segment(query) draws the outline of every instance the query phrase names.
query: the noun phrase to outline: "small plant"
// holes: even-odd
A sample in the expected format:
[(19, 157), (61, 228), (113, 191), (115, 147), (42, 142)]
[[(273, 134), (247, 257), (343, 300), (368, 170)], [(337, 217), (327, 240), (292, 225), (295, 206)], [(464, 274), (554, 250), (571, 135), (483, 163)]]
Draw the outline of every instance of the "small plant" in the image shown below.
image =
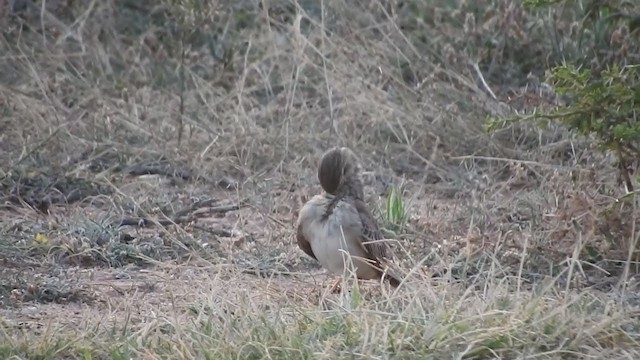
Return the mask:
[(401, 191), (397, 188), (393, 187), (391, 190), (386, 200), (386, 205), (385, 210), (384, 217), (387, 229), (397, 233), (403, 229), (405, 225), (407, 218), (407, 214), (404, 202)]

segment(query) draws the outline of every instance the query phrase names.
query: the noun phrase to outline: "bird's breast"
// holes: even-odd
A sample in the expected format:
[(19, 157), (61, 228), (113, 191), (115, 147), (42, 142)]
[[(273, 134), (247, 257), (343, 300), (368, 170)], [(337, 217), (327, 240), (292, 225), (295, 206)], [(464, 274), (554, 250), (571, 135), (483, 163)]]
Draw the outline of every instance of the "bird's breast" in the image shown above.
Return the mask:
[(345, 261), (351, 255), (351, 262), (358, 267), (358, 276), (364, 278), (371, 278), (377, 276), (368, 266), (356, 257), (364, 258), (369, 257), (360, 242), (362, 237), (362, 225), (355, 206), (345, 201), (339, 201), (331, 213), (327, 217), (322, 205), (327, 205), (328, 201), (321, 202), (316, 199), (317, 203), (310, 201), (307, 205), (311, 207), (302, 210), (301, 215), (307, 217), (302, 221), (306, 221), (304, 231), (314, 254), (323, 267), (335, 274), (343, 274)]

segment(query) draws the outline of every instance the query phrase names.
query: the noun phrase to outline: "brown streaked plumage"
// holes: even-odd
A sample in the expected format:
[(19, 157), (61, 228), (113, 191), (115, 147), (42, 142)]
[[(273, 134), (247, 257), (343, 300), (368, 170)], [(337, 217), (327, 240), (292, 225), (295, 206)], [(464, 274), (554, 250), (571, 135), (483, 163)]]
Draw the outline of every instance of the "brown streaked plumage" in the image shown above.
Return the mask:
[(398, 276), (383, 272), (387, 267), (388, 246), (384, 241), (377, 223), (364, 202), (363, 184), (360, 178), (358, 161), (354, 153), (346, 147), (329, 149), (323, 156), (318, 167), (318, 178), (324, 193), (313, 197), (300, 210), (297, 222), (296, 236), (298, 245), (306, 254), (320, 262), (323, 267), (335, 275), (342, 275), (345, 267), (342, 250), (346, 251), (350, 256), (356, 276), (360, 279), (379, 279), (383, 276), (393, 287), (397, 287), (401, 281)]

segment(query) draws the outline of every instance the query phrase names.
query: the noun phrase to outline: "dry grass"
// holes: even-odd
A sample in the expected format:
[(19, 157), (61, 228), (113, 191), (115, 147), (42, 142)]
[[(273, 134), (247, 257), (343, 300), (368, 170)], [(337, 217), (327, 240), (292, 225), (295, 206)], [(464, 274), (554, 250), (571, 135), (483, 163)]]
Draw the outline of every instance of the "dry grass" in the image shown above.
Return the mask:
[(248, 358), (317, 358), (355, 357), (447, 358), (453, 355), (468, 358), (516, 358), (631, 357), (636, 354), (634, 336), (638, 325), (616, 302), (614, 296), (590, 291), (555, 292), (552, 280), (532, 291), (516, 293), (510, 280), (477, 282), (470, 287), (441, 280), (420, 279), (419, 290), (396, 294), (378, 293), (362, 299), (325, 297), (310, 288), (314, 281), (308, 276), (262, 279), (240, 274), (235, 269), (213, 266), (176, 266), (157, 270), (128, 269), (126, 278), (118, 278), (114, 271), (78, 271), (73, 276), (94, 292), (95, 303), (84, 304), (23, 306), (5, 314), (5, 327), (11, 334), (4, 343), (3, 354), (26, 354), (30, 357), (129, 358), (200, 358), (223, 359)]
[[(637, 210), (633, 201), (623, 200), (610, 159), (559, 128), (516, 126), (490, 136), (483, 131), (485, 116), (549, 105), (554, 100), (533, 90), (516, 97), (529, 73), (540, 76), (545, 59), (537, 56), (569, 38), (547, 37), (549, 14), (526, 14), (515, 1), (437, 2), (314, 2), (211, 2), (197, 10), (197, 2), (101, 1), (49, 2), (0, 21), (5, 30), (0, 40), (0, 266), (0, 358), (152, 359), (461, 358), (630, 359), (640, 356), (639, 290), (636, 276)], [(368, 202), (389, 232), (400, 265), (408, 271), (407, 282), (396, 293), (367, 282), (342, 295), (323, 294), (328, 277), (294, 245), (292, 225), (301, 202), (319, 191), (314, 169), (323, 150), (333, 145), (348, 145), (359, 153), (365, 169)], [(407, 217), (396, 221), (384, 215), (386, 198), (392, 188), (402, 188)], [(553, 22), (576, 18), (567, 12)]]

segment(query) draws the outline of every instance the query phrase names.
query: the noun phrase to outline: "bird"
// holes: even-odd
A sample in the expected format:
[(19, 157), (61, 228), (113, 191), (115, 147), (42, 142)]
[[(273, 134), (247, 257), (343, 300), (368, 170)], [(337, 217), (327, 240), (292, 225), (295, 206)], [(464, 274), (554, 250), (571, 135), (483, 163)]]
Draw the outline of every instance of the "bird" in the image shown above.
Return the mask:
[[(309, 256), (319, 262), (321, 266), (334, 275), (342, 276), (347, 265), (353, 271), (358, 279), (368, 280), (384, 278), (393, 288), (397, 288), (403, 279), (389, 270), (389, 260), (390, 250), (381, 233), (379, 226), (365, 203), (363, 185), (360, 175), (360, 167), (355, 153), (349, 147), (333, 147), (325, 152), (322, 156), (317, 169), (317, 176), (323, 192), (314, 196), (301, 207), (296, 224), (296, 237), (298, 247)], [(337, 292), (341, 279), (339, 278), (331, 287), (331, 292)], [(343, 256), (344, 252), (348, 253), (350, 260)]]

